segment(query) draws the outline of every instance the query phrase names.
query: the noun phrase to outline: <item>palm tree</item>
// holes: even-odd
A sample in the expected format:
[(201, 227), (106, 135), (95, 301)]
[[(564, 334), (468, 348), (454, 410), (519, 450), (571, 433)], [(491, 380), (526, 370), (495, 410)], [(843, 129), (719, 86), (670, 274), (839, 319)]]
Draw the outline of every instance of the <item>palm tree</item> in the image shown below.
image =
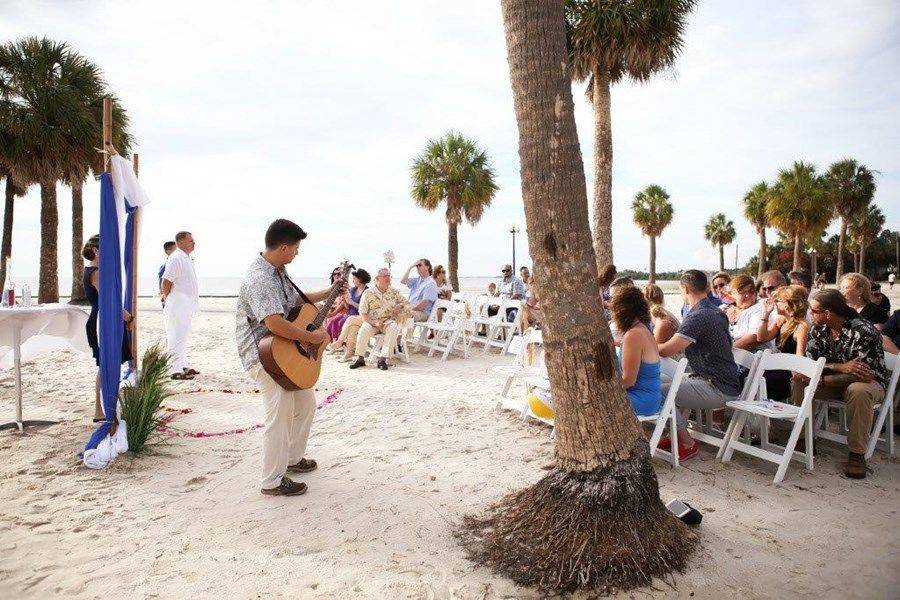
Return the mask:
[(837, 253), (836, 281), (840, 279), (844, 271), (843, 262), (847, 231), (849, 223), (865, 209), (871, 202), (876, 188), (874, 173), (865, 166), (852, 159), (845, 159), (832, 164), (825, 176), (830, 201), (841, 221)]
[(880, 208), (875, 205), (869, 205), (850, 222), (849, 226), (849, 230), (859, 247), (859, 258), (858, 271), (865, 276), (865, 255), (867, 247), (877, 238), (883, 227), (886, 221), (885, 217)]
[(626, 77), (638, 82), (645, 82), (655, 74), (671, 68), (682, 49), (687, 17), (695, 5), (697, 0), (631, 0), (625, 1), (565, 0), (570, 70), (573, 79), (580, 82), (587, 81), (587, 94), (594, 108), (595, 127), (594, 132), (594, 245), (599, 267), (613, 263), (612, 238), (612, 169), (613, 155), (611, 121), (611, 86)]
[[(94, 147), (99, 146), (102, 135), (98, 110), (105, 88), (99, 69), (65, 44), (42, 38), (30, 37), (0, 46), (0, 122), (8, 133), (8, 143), (4, 151), (5, 161), (14, 181), (22, 187), (35, 183), (41, 186), (41, 242), (38, 302), (58, 302), (58, 263), (57, 240), (58, 218), (56, 187), (57, 181), (82, 182), (96, 160)], [(79, 214), (76, 225), (80, 224), (80, 206), (76, 204)], [(119, 139), (123, 150), (127, 140)]]
[(736, 235), (733, 221), (727, 219), (723, 213), (716, 213), (710, 217), (704, 227), (704, 236), (714, 247), (718, 246), (719, 252), (719, 271), (725, 270), (724, 255), (724, 246), (732, 243)]
[(439, 139), (429, 141), (424, 149), (414, 160), (412, 166), (412, 197), (419, 206), (428, 210), (436, 210), (443, 201), (446, 205), (445, 213), (448, 226), (448, 268), (451, 285), (455, 291), (459, 291), (458, 270), (458, 227), (464, 218), (472, 226), (478, 223), (498, 188), (494, 181), (494, 172), (485, 151), (479, 149), (475, 142), (452, 130)]
[(632, 203), (632, 209), (635, 223), (650, 240), (649, 283), (655, 283), (656, 271), (656, 239), (672, 221), (674, 210), (672, 205), (669, 201), (669, 195), (664, 189), (654, 183), (637, 194)]
[(791, 168), (781, 170), (766, 207), (766, 214), (770, 222), (781, 231), (785, 237), (794, 241), (793, 262), (793, 269), (800, 269), (801, 241), (809, 235), (820, 232), (826, 228), (833, 218), (832, 207), (824, 191), (824, 181), (817, 173), (814, 165), (796, 160)]
[(11, 177), (8, 171), (0, 167), (0, 178), (5, 179), (5, 195), (3, 225), (2, 240), (0, 243), (0, 290), (5, 286), (8, 265), (6, 260), (11, 256), (12, 242), (12, 232), (14, 212), (14, 197), (25, 195), (25, 190), (17, 186)]
[(768, 224), (766, 214), (766, 206), (771, 189), (765, 181), (760, 181), (752, 187), (745, 195), (743, 200), (744, 206), (744, 216), (756, 228), (760, 241), (758, 257), (758, 277), (762, 276), (766, 269), (767, 248), (766, 239), (766, 228)]
[(544, 595), (553, 596), (580, 588), (625, 591), (684, 568), (697, 538), (662, 505), (648, 447), (616, 371), (610, 336), (603, 312), (596, 310), (599, 287), (588, 214), (587, 191), (575, 123), (570, 81), (559, 65), (565, 60), (566, 44), (563, 5), (557, 0), (503, 0), (502, 5), (519, 141), (522, 185), (529, 244), (547, 326), (544, 331), (555, 415), (555, 467), (534, 484), (511, 493), (480, 515), (466, 517), (458, 534), (474, 560), (491, 566), (520, 584), (540, 587)]

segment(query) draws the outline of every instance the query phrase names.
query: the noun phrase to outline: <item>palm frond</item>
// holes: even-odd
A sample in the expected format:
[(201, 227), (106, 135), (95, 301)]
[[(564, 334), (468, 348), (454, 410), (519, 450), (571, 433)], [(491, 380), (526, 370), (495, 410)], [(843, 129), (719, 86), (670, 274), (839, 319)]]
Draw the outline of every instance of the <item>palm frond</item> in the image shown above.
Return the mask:
[(670, 195), (661, 187), (653, 183), (636, 195), (631, 206), (635, 223), (646, 236), (658, 237), (671, 222), (674, 215), (674, 208), (669, 200)]
[(125, 386), (120, 390), (119, 401), (121, 405), (122, 417), (127, 424), (129, 450), (135, 453), (140, 452), (151, 440), (164, 417), (161, 406), (165, 399), (173, 395), (168, 378), (170, 358), (162, 349), (161, 344), (155, 344), (146, 351), (134, 386)]

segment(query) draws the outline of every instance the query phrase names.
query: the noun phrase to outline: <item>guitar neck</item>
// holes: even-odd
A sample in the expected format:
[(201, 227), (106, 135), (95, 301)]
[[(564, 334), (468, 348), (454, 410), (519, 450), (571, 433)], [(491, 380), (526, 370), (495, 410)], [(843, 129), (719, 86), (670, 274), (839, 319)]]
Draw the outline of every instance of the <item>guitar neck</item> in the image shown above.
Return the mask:
[[(343, 292), (337, 289), (333, 289), (324, 302), (322, 307), (316, 317), (310, 325), (312, 331), (321, 327), (325, 320), (335, 301)], [(342, 278), (346, 281), (349, 273), (349, 269), (347, 269)]]

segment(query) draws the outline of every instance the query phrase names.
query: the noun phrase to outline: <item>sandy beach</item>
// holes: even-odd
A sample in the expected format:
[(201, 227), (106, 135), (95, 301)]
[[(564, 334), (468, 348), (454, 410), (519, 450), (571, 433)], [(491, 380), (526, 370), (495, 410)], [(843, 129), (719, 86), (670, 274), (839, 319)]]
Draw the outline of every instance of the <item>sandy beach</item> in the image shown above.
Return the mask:
[[(149, 598), (540, 598), (467, 561), (451, 532), (463, 514), (478, 510), (509, 491), (536, 481), (553, 450), (548, 428), (493, 409), (502, 381), (489, 369), (510, 359), (478, 352), (467, 360), (452, 358), (445, 364), (417, 353), (412, 362), (382, 373), (373, 367), (350, 372), (347, 365), (328, 360), (317, 388), (318, 400), (334, 399), (317, 411), (308, 454), (320, 463), (319, 470), (302, 478), (311, 488), (304, 497), (274, 498), (259, 494), (260, 431), (202, 438), (170, 436), (140, 457), (125, 455), (104, 471), (88, 471), (75, 458), (91, 432), (94, 369), (91, 358), (62, 352), (45, 355), (23, 368), (26, 417), (59, 419), (61, 423), (22, 434), (0, 431), (0, 576), (4, 598), (94, 597)], [(675, 593), (665, 581), (627, 597), (762, 598), (779, 597), (896, 598), (900, 577), (900, 542), (895, 532), (900, 506), (900, 462), (877, 451), (869, 478), (855, 483), (840, 473), (844, 449), (823, 442), (812, 474), (792, 466), (782, 487), (771, 486), (774, 466), (740, 455), (730, 465), (716, 462), (710, 445), (679, 470), (655, 460), (663, 498), (681, 497), (703, 511), (702, 546), (687, 572), (675, 579)], [(204, 299), (191, 338), (190, 353), (201, 374), (192, 382), (180, 382), (167, 407), (192, 411), (175, 417), (170, 426), (182, 431), (214, 432), (250, 428), (261, 420), (261, 400), (239, 364), (233, 341), (233, 299)], [(141, 346), (162, 338), (161, 314), (153, 301), (146, 300), (141, 315)], [(13, 415), (13, 380), (7, 371), (0, 382), (0, 415)]]

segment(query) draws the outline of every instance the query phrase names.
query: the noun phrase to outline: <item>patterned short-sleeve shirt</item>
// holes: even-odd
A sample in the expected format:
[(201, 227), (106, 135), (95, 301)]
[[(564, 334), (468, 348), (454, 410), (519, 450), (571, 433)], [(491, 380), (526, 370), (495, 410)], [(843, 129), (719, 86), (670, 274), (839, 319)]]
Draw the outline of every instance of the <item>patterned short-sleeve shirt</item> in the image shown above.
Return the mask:
[(360, 302), (359, 311), (360, 315), (367, 316), (373, 319), (381, 321), (392, 319), (391, 314), (396, 307), (403, 307), (407, 309), (404, 313), (407, 317), (410, 314), (408, 301), (399, 291), (392, 287), (382, 292), (375, 285), (365, 291)]
[(690, 308), (676, 332), (680, 336), (691, 342), (684, 351), (692, 372), (707, 379), (722, 393), (731, 396), (740, 394), (740, 381), (739, 370), (734, 360), (728, 320), (724, 313), (719, 309), (717, 301), (705, 298)]
[(299, 303), (299, 294), (287, 279), (283, 268), (277, 268), (267, 261), (260, 255), (251, 264), (240, 288), (236, 311), (236, 337), (238, 352), (245, 369), (249, 370), (259, 363), (258, 344), (261, 338), (270, 331), (262, 321), (267, 317), (274, 314), (285, 316)]
[(827, 363), (842, 363), (857, 359), (868, 365), (872, 370), (875, 381), (885, 389), (887, 385), (887, 372), (881, 335), (871, 323), (861, 318), (853, 318), (845, 321), (838, 338), (834, 339), (827, 325), (813, 326), (810, 330), (806, 351), (807, 356), (815, 360), (824, 356)]

